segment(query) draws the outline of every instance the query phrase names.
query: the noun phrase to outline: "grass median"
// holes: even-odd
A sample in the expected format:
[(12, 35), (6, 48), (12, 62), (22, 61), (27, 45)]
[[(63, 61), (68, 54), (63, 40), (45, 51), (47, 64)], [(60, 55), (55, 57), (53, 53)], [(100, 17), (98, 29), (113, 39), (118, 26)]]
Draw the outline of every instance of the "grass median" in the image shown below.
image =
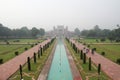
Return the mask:
[[(49, 56), (49, 55), (51, 52), (54, 46), (55, 42), (55, 40), (47, 50), (43, 52), (43, 54), (39, 59), (36, 54), (37, 59), (37, 63), (34, 63), (33, 57), (31, 60), (31, 71), (28, 71), (27, 64), (27, 62), (23, 67), (23, 79), (26, 80), (37, 80), (38, 77), (45, 63)], [(10, 80), (20, 80), (20, 76), (19, 69), (15, 74), (10, 77)], [(27, 59), (27, 58), (26, 57), (26, 59)]]

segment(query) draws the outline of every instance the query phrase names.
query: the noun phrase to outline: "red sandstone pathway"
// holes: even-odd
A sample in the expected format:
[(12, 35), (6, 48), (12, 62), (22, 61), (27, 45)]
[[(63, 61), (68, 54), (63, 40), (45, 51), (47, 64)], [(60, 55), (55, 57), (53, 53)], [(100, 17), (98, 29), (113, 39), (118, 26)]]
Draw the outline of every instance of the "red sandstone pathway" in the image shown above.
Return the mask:
[[(120, 65), (117, 64), (102, 56), (95, 52), (95, 53), (93, 56), (90, 51), (87, 55), (87, 57), (91, 57), (93, 64), (94, 62), (97, 66), (100, 62), (102, 70), (113, 80), (120, 80)], [(83, 45), (78, 43), (73, 40), (71, 40), (72, 43), (76, 43), (75, 44), (79, 49), (80, 50), (84, 49), (82, 48), (86, 46)]]
[(50, 42), (50, 39), (49, 39), (45, 41), (30, 49), (24, 52), (18, 56), (16, 56), (16, 57), (1, 65), (0, 66), (0, 80), (6, 80), (19, 69), (19, 66), (20, 64), (23, 65), (27, 62), (27, 57), (33, 58), (31, 57), (33, 57), (33, 53), (36, 52), (38, 52), (38, 50), (41, 44), (41, 46), (43, 46), (47, 43)]

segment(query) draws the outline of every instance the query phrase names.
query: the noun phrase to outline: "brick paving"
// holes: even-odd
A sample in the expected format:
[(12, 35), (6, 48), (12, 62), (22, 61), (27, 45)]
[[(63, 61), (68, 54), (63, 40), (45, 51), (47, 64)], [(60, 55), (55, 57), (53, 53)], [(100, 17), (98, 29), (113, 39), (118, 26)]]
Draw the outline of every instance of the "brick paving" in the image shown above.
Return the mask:
[(43, 46), (47, 43), (51, 41), (50, 40), (49, 38), (48, 40), (44, 41), (41, 43), (28, 50), (24, 52), (18, 56), (17, 56), (14, 58), (10, 60), (5, 63), (0, 65), (0, 80), (6, 80), (12, 75), (19, 69), (19, 66), (20, 64), (23, 65), (27, 62), (27, 57), (33, 58), (31, 57), (33, 57), (33, 53), (36, 52), (38, 52), (38, 50), (41, 44), (41, 46)]
[[(93, 63), (95, 63), (95, 65), (98, 65), (100, 62), (102, 70), (103, 71), (113, 80), (120, 80), (120, 65), (117, 64), (102, 56), (95, 52), (93, 56), (91, 53), (91, 49), (89, 53), (87, 53), (87, 57), (91, 57)], [(85, 46), (79, 43), (74, 41), (75, 40), (71, 40), (72, 43), (76, 43), (75, 44), (79, 50), (82, 50)]]

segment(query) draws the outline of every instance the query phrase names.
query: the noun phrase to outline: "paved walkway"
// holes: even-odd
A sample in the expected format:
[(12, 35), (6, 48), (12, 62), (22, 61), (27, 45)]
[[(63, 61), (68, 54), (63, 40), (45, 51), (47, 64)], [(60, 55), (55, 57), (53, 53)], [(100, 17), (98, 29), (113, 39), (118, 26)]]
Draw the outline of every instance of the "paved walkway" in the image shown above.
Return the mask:
[(41, 43), (28, 50), (24, 52), (18, 56), (16, 56), (16, 57), (1, 65), (0, 66), (0, 80), (6, 80), (19, 69), (19, 66), (20, 64), (23, 65), (27, 62), (27, 57), (33, 58), (31, 57), (33, 57), (33, 53), (36, 52), (38, 52), (38, 50), (41, 44), (41, 46), (43, 46), (47, 43), (51, 41), (50, 40), (49, 38), (48, 40), (44, 41)]
[[(113, 80), (120, 80), (120, 65), (117, 64), (102, 56), (95, 52), (95, 54), (93, 55), (91, 54), (91, 50), (87, 55), (87, 57), (91, 57), (93, 64), (94, 62), (97, 66), (100, 62), (102, 70)], [(71, 40), (72, 43), (76, 43), (74, 44), (80, 49), (78, 50), (82, 50), (85, 46), (79, 43), (74, 41), (75, 40)]]

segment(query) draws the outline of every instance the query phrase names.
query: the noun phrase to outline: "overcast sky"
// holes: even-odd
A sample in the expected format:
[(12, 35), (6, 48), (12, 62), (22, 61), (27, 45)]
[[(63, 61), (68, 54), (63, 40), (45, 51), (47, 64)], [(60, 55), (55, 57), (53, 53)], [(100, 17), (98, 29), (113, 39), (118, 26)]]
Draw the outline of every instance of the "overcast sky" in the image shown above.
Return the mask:
[(120, 24), (120, 0), (0, 0), (0, 23), (4, 24), (3, 25), (13, 29), (14, 28), (19, 28), (23, 26), (28, 26), (26, 27), (30, 28), (34, 27), (41, 28), (41, 27), (47, 30), (53, 29), (53, 26), (56, 25), (63, 25), (68, 26), (69, 30), (72, 30), (77, 27), (81, 30), (84, 29), (89, 29), (94, 27), (92, 26), (99, 25), (101, 29), (102, 28), (110, 28), (108, 29), (116, 28), (116, 24)]

